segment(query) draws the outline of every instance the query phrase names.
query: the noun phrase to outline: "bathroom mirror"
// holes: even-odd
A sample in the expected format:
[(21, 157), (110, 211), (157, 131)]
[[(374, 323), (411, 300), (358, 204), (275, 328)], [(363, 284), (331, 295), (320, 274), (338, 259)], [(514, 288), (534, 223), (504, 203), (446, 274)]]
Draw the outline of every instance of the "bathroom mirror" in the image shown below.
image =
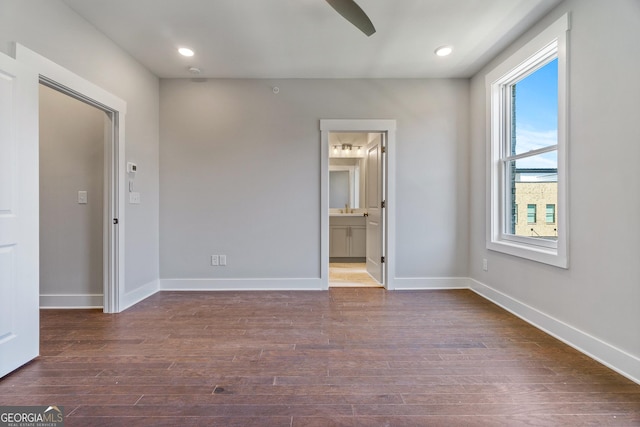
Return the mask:
[(330, 164), (329, 171), (329, 190), (330, 194), (329, 201), (329, 207), (332, 209), (345, 209), (346, 206), (350, 209), (356, 209), (360, 208), (360, 193), (360, 169), (359, 165), (334, 165)]
[(330, 195), (329, 206), (332, 210), (350, 209), (359, 209), (365, 207), (365, 183), (366, 165), (365, 156), (366, 148), (369, 138), (369, 134), (360, 132), (331, 132), (329, 136), (330, 151), (329, 156), (329, 191)]

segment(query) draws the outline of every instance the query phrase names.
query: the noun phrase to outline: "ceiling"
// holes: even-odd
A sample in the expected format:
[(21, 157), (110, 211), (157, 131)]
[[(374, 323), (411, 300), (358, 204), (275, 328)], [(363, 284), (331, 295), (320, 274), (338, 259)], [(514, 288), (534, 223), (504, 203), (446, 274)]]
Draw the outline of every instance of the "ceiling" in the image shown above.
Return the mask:
[[(333, 10), (325, 0), (62, 0), (70, 7), (105, 34), (160, 78), (194, 77), (187, 69), (194, 66), (201, 70), (199, 77), (220, 78), (423, 78), (470, 77), (513, 40), (562, 0), (356, 0), (369, 17), (378, 31), (368, 38)], [(433, 51), (441, 45), (451, 45), (455, 51), (448, 57), (437, 57)], [(190, 47), (196, 55), (188, 59), (177, 54), (178, 47)]]

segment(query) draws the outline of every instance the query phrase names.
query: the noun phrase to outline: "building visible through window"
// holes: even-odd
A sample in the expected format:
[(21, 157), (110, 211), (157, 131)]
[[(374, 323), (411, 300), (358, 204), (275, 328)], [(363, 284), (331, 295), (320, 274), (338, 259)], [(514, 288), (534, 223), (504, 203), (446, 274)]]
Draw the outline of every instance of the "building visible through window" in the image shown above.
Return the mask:
[[(532, 168), (518, 170), (514, 178), (515, 198), (515, 210), (519, 206), (526, 206), (527, 211), (519, 213), (527, 216), (527, 223), (519, 223), (514, 218), (514, 235), (525, 236), (553, 240), (557, 239), (557, 228), (555, 223), (557, 196), (557, 169)], [(537, 212), (545, 212), (545, 219), (537, 218)]]

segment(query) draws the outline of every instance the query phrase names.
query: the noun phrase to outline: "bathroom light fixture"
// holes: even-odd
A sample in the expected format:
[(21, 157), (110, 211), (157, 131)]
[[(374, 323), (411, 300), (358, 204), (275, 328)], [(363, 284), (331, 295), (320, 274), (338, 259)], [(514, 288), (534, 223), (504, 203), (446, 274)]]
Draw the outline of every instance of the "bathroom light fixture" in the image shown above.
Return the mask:
[(352, 144), (342, 144), (342, 150), (345, 151), (349, 151), (349, 153), (352, 149)]
[(337, 146), (333, 146), (333, 154), (338, 154), (338, 146), (336, 145)]
[(447, 56), (451, 54), (453, 50), (451, 46), (440, 46), (442, 47), (438, 47), (435, 51), (435, 54), (438, 56), (443, 57)]
[(357, 154), (360, 155), (362, 151), (362, 147), (361, 146), (357, 146)]
[(179, 48), (178, 51), (181, 55), (186, 57), (190, 57), (194, 56), (194, 51), (188, 48), (182, 47), (183, 48)]

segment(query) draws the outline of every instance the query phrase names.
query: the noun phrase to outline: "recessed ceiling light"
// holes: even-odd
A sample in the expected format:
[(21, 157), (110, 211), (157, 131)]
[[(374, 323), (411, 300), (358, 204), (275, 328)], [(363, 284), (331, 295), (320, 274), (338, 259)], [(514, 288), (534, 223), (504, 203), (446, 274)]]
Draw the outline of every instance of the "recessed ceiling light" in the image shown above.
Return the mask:
[(179, 48), (178, 51), (181, 55), (188, 57), (190, 57), (194, 56), (194, 51), (188, 48), (184, 48), (183, 46), (183, 48)]
[(447, 56), (451, 54), (453, 50), (451, 46), (441, 46), (436, 49), (435, 52), (436, 55), (442, 57)]

